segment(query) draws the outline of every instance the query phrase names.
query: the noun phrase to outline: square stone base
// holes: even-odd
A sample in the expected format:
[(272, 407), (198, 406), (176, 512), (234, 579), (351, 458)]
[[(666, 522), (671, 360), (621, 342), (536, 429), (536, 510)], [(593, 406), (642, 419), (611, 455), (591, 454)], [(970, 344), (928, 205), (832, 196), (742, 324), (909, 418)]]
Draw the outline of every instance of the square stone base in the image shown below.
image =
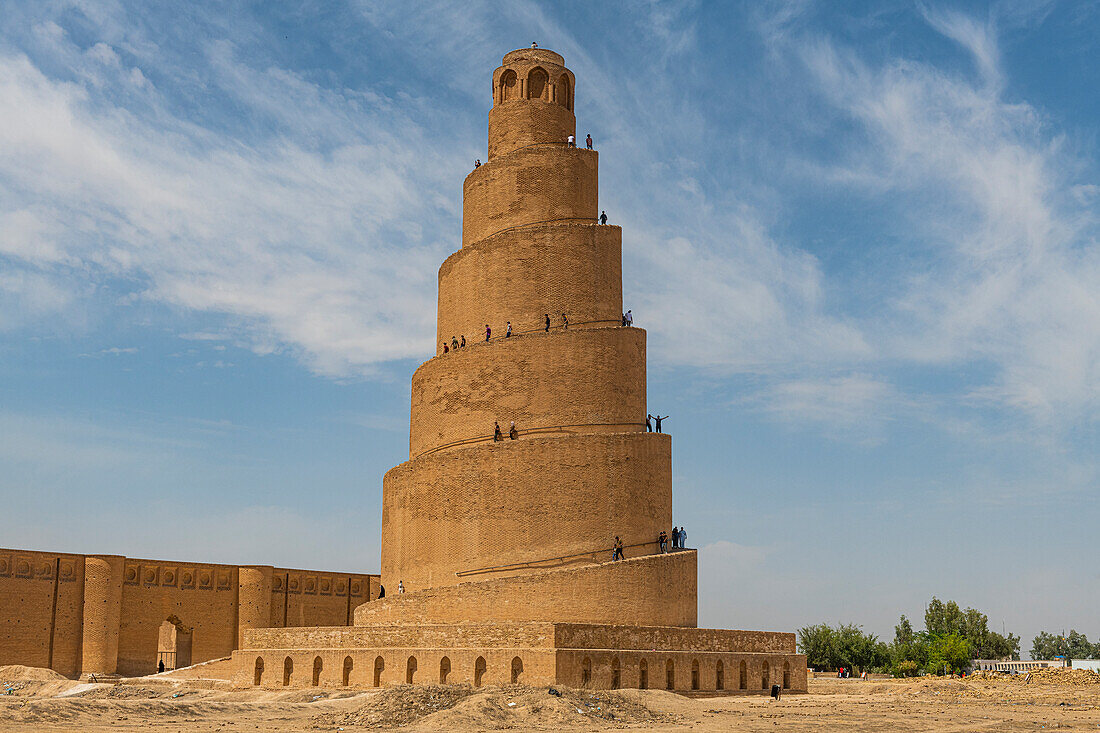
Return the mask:
[(239, 686), (284, 687), (373, 687), (407, 684), (465, 683), (477, 686), (516, 683), (537, 686), (557, 684), (592, 689), (638, 688), (766, 694), (774, 683), (791, 692), (806, 692), (806, 656), (795, 653), (794, 634), (669, 627), (524, 622), (518, 623), (391, 625), (247, 630), (242, 648), (233, 653), (234, 682)]

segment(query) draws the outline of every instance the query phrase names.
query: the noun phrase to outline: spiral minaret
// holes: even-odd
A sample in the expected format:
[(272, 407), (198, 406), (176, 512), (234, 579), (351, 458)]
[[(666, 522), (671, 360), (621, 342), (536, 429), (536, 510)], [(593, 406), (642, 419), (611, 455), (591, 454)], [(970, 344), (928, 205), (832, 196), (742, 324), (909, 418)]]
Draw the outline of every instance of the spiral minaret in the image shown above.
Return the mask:
[[(388, 472), (384, 480), (381, 567), (383, 584), (392, 592), (400, 580), (409, 592), (493, 577), (542, 572), (548, 565), (591, 562), (594, 552), (606, 561), (615, 535), (627, 546), (627, 558), (655, 553), (658, 533), (671, 527), (671, 441), (669, 436), (646, 432), (646, 331), (622, 325), (621, 227), (598, 223), (598, 152), (566, 143), (577, 132), (573, 106), (576, 79), (556, 52), (534, 48), (509, 52), (493, 74), (487, 159), (467, 176), (463, 188), (462, 248), (446, 259), (438, 273), (437, 353), (413, 374), (409, 460)], [(495, 422), (501, 426), (503, 441), (493, 440)], [(519, 436), (508, 437), (513, 420)]]
[[(597, 152), (566, 143), (576, 132), (573, 75), (556, 52), (536, 48), (511, 51), (493, 74), (487, 158), (464, 181), (462, 246), (440, 266), (436, 354), (417, 369), (412, 379), (410, 459), (387, 472), (383, 481), (381, 577), (387, 596), (355, 607), (353, 627), (251, 629), (241, 620), (242, 649), (234, 654), (235, 679), (244, 684), (263, 684), (262, 669), (317, 669), (351, 670), (352, 683), (376, 686), (405, 683), (526, 684), (608, 688), (629, 687), (766, 693), (772, 685), (806, 691), (805, 656), (796, 654), (794, 634), (697, 628), (697, 555), (692, 549), (661, 552), (656, 538), (672, 524), (671, 437), (646, 431), (646, 332), (622, 323), (621, 228), (598, 223)], [(615, 536), (624, 544), (625, 561), (611, 560)], [(319, 684), (302, 675), (281, 679), (283, 685)]]

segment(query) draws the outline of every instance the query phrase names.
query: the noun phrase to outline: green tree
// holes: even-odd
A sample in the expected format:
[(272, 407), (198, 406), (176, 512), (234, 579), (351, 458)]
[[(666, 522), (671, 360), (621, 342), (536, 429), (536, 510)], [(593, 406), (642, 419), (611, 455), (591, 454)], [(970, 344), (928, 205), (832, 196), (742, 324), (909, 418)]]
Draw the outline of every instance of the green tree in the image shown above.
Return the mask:
[(926, 608), (925, 617), (926, 630), (933, 637), (956, 634), (965, 638), (971, 651), (972, 658), (993, 659), (1018, 659), (1020, 651), (1020, 637), (1009, 633), (1006, 637), (988, 629), (988, 616), (973, 608), (961, 610), (956, 602), (952, 601), (943, 602), (934, 596)]
[(1071, 629), (1067, 639), (1067, 654), (1070, 659), (1087, 659), (1092, 658), (1095, 653), (1095, 649), (1094, 645), (1090, 644), (1086, 635)]
[(964, 615), (955, 601), (944, 602), (933, 596), (926, 609), (925, 616), (925, 629), (931, 636), (944, 636), (950, 634), (964, 635), (966, 623)]
[(895, 635), (893, 643), (889, 646), (891, 672), (896, 676), (914, 676), (925, 667), (928, 656), (928, 635), (924, 632), (917, 632), (913, 630), (911, 621), (903, 614), (895, 628)]
[(826, 623), (802, 628), (798, 630), (798, 650), (807, 656), (807, 665), (815, 669), (834, 669), (831, 664), (834, 657), (834, 632)]
[(1065, 656), (1067, 646), (1063, 637), (1042, 631), (1034, 639), (1030, 653), (1032, 659), (1052, 659), (1058, 657)]
[(1059, 657), (1067, 657), (1071, 659), (1079, 659), (1100, 658), (1100, 645), (1090, 644), (1086, 635), (1071, 629), (1067, 636), (1045, 632), (1040, 632), (1033, 640), (1031, 655), (1032, 659), (1051, 659)]
[(933, 674), (956, 673), (963, 671), (968, 665), (971, 658), (971, 651), (969, 643), (961, 634), (949, 633), (933, 637), (928, 649), (928, 660), (925, 670)]
[(859, 625), (849, 624), (840, 624), (835, 629), (826, 624), (821, 624), (802, 628), (798, 632), (798, 649), (807, 656), (807, 664), (817, 669), (836, 670), (842, 667), (855, 671), (868, 671), (874, 669), (885, 669), (890, 663), (890, 654), (887, 645), (879, 641), (876, 635), (864, 633)]

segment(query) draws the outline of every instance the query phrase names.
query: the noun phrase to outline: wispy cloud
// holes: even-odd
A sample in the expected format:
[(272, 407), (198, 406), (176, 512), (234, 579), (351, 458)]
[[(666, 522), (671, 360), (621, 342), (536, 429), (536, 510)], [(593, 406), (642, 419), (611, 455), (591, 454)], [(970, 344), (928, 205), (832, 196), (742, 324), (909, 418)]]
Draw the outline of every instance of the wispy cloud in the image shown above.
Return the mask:
[(870, 443), (882, 441), (886, 424), (900, 414), (912, 412), (912, 407), (891, 383), (868, 375), (860, 374), (849, 374), (844, 376), (776, 381), (748, 398), (742, 404), (761, 411), (774, 418), (790, 424), (813, 425), (821, 428), (831, 437), (857, 440)]
[[(22, 53), (0, 54), (0, 91), (8, 101), (0, 111), (0, 191), (2, 195), (0, 254), (9, 264), (1, 282), (6, 299), (19, 299), (18, 314), (65, 308), (88, 284), (124, 278), (138, 299), (228, 317), (227, 331), (259, 352), (292, 349), (320, 374), (344, 375), (430, 349), (432, 272), (447, 249), (436, 232), (458, 228), (453, 203), (440, 197), (446, 179), (460, 178), (453, 154), (426, 137), (424, 128), (384, 97), (348, 89), (325, 89), (283, 69), (255, 69), (235, 56), (231, 44), (214, 42), (207, 49), (213, 82), (241, 108), (276, 131), (249, 141), (224, 136), (177, 116), (139, 72), (102, 41), (83, 53), (57, 24), (43, 23), (37, 29), (59, 56), (73, 61), (76, 80), (54, 79)], [(422, 166), (427, 153), (436, 165)]]
[[(907, 239), (921, 254), (923, 270), (893, 273), (897, 294), (878, 317), (861, 319), (883, 357), (930, 364), (994, 364), (990, 381), (970, 394), (1043, 420), (1087, 420), (1100, 406), (1100, 298), (1094, 284), (1100, 281), (1100, 252), (1092, 245), (1097, 234), (1094, 202), (1081, 206), (1081, 186), (1072, 178), (1076, 166), (1039, 111), (1024, 103), (1003, 100), (999, 88), (924, 64), (898, 60), (881, 67), (869, 66), (850, 51), (820, 38), (802, 51), (807, 67), (818, 79), (822, 94), (863, 128), (868, 145), (852, 149), (847, 165), (876, 172), (881, 194), (904, 193), (904, 207), (894, 202), (911, 233)], [(987, 28), (955, 14), (934, 14), (934, 26), (962, 44), (979, 60), (984, 80), (999, 73), (997, 47)]]

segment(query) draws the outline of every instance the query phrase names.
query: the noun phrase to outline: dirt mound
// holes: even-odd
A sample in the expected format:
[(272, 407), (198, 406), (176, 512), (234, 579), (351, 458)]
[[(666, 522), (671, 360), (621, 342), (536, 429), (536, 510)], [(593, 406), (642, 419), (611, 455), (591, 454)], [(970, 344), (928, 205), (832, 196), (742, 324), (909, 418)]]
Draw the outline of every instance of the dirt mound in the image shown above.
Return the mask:
[[(1100, 686), (1100, 673), (1083, 669), (1059, 668), (1045, 668), (1030, 672), (1030, 683), (1056, 684), (1077, 687), (1085, 687)], [(1022, 680), (1028, 675), (1016, 676)]]
[(351, 711), (318, 715), (315, 719), (318, 727), (345, 727), (358, 726), (372, 728), (397, 727), (406, 725), (438, 711), (450, 708), (473, 692), (471, 687), (446, 685), (410, 686), (388, 688), (369, 696), (366, 703)]
[(369, 696), (363, 704), (351, 711), (318, 715), (315, 719), (317, 726), (385, 728), (400, 727), (416, 723), (418, 729), (447, 731), (454, 730), (519, 728), (530, 729), (590, 728), (634, 723), (675, 720), (675, 716), (652, 708), (646, 704), (645, 694), (637, 691), (591, 692), (560, 687), (540, 688), (509, 686), (474, 689), (468, 686), (403, 686), (386, 689)]
[(418, 725), (425, 730), (517, 729), (582, 729), (671, 720), (670, 716), (655, 712), (645, 705), (641, 696), (637, 694), (614, 692), (592, 692), (560, 688), (539, 688), (505, 687), (472, 695), (452, 708), (427, 716)]
[(18, 665), (0, 666), (0, 682), (7, 683), (30, 681), (40, 682), (66, 680), (67, 678), (51, 669)]

